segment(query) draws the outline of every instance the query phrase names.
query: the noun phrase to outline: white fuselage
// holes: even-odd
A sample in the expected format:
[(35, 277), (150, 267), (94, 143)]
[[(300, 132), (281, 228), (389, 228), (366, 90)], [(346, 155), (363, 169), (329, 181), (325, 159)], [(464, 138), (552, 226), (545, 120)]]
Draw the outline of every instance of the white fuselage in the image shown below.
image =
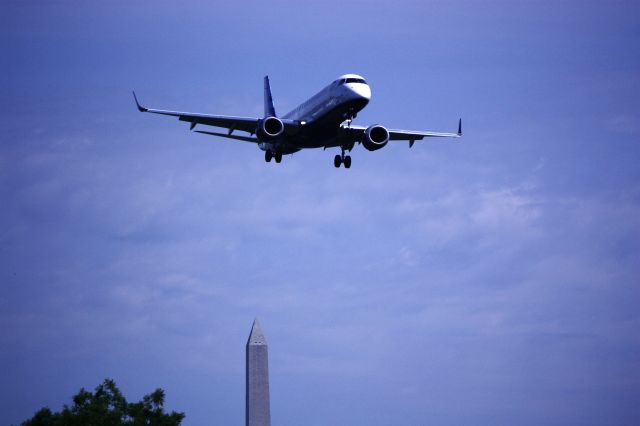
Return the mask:
[(361, 110), (367, 104), (371, 97), (371, 91), (369, 85), (365, 83), (346, 83), (338, 85), (336, 81), (327, 86), (311, 98), (300, 105), (282, 117), (288, 119), (299, 120), (309, 124), (326, 116), (331, 114), (335, 109), (339, 109), (352, 102), (362, 102)]

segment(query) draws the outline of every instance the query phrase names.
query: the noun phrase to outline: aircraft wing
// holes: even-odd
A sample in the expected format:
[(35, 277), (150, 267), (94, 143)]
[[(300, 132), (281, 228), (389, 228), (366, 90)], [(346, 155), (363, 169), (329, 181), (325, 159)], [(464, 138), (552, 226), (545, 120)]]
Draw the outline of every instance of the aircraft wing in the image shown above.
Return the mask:
[[(251, 134), (255, 134), (260, 118), (231, 116), (202, 114), (186, 112), (171, 111), (147, 108), (140, 105), (134, 91), (133, 95), (139, 112), (147, 112), (157, 114), (177, 117), (179, 120), (191, 123), (191, 130), (198, 124), (207, 125), (229, 129), (231, 131), (244, 131)], [(286, 133), (294, 133), (299, 127), (301, 123), (293, 120), (279, 119), (284, 123)]]
[(242, 136), (236, 135), (232, 135), (227, 133), (215, 132), (197, 130), (194, 132), (198, 133), (210, 135), (227, 138), (243, 141), (247, 142), (258, 143), (260, 142), (257, 138), (253, 137)]
[(409, 131), (403, 130), (389, 129), (390, 140), (421, 140), (426, 137), (461, 137), (461, 133), (453, 133), (431, 132)]
[[(452, 137), (457, 138), (462, 136), (461, 119), (459, 119), (458, 133), (429, 132), (392, 129), (388, 129), (389, 135), (389, 140), (405, 140), (410, 142), (411, 147), (416, 140), (421, 140), (427, 137)], [(366, 127), (360, 126), (351, 126), (351, 131), (355, 131), (358, 133), (363, 133), (366, 129)]]

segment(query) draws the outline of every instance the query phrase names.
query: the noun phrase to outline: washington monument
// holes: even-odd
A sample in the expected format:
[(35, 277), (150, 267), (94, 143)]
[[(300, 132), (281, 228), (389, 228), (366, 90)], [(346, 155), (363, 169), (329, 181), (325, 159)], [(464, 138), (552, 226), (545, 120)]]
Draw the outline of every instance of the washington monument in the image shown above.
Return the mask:
[(255, 318), (246, 346), (246, 426), (270, 426), (270, 410), (269, 387), (268, 364), (268, 348), (266, 340), (261, 330), (259, 322)]

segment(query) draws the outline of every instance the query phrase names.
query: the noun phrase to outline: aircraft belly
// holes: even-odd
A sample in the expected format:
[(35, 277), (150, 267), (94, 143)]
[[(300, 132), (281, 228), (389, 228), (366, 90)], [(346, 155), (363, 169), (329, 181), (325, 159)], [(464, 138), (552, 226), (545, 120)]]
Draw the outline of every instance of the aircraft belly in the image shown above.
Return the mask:
[(296, 134), (289, 136), (278, 144), (283, 150), (285, 146), (297, 149), (332, 147), (337, 146), (348, 146), (350, 141), (343, 140), (340, 136), (340, 124), (350, 117), (352, 117), (366, 106), (369, 100), (360, 96), (355, 97), (349, 92), (337, 92), (332, 93), (325, 89), (283, 117), (288, 119), (297, 120), (305, 123)]
[(273, 152), (280, 152), (285, 155), (292, 154), (296, 152), (300, 151), (300, 147), (296, 146), (289, 141), (283, 142), (277, 142), (262, 142), (257, 145), (263, 151), (269, 150)]
[[(317, 109), (313, 119), (307, 118), (308, 124), (304, 126), (300, 133), (291, 140), (292, 144), (301, 148), (315, 148), (335, 146), (339, 146), (342, 144), (337, 140), (341, 122), (345, 121), (349, 113), (357, 112), (366, 106), (368, 100), (356, 99), (340, 103), (334, 103), (330, 106), (327, 104)], [(338, 97), (332, 99), (338, 102)]]

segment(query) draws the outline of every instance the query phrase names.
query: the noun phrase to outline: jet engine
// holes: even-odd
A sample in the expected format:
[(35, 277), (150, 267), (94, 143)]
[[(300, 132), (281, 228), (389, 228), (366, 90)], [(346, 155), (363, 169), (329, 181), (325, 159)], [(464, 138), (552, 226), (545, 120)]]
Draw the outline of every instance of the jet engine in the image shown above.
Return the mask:
[(276, 139), (281, 136), (284, 132), (284, 125), (282, 121), (276, 117), (270, 116), (259, 121), (257, 130), (256, 135), (260, 141), (267, 141), (271, 140)]
[(370, 151), (374, 151), (384, 147), (388, 142), (390, 137), (389, 133), (387, 129), (381, 125), (372, 125), (365, 130), (363, 137), (362, 144), (366, 149)]

